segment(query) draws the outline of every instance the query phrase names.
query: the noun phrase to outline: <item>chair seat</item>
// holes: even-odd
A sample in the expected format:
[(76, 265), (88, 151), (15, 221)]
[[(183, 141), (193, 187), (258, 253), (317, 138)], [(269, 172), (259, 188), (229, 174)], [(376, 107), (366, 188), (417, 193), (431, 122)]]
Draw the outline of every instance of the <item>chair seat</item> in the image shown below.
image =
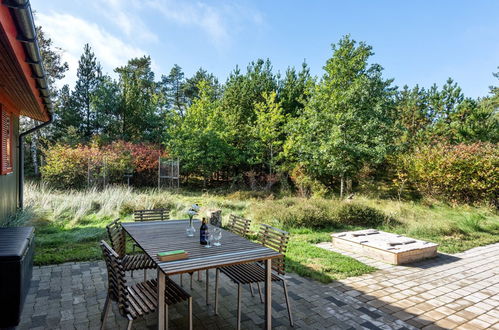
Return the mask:
[[(155, 279), (128, 286), (126, 289), (128, 296), (128, 304), (126, 310), (134, 320), (135, 319), (154, 312), (157, 308), (157, 280)], [(172, 305), (189, 299), (190, 295), (186, 292), (172, 280), (166, 277), (165, 300), (166, 305)]]
[[(247, 284), (261, 282), (265, 282), (265, 269), (261, 266), (255, 263), (248, 263), (244, 264), (241, 264), (223, 267), (219, 270), (232, 280), (232, 281), (238, 284)], [(277, 275), (272, 272), (271, 281), (281, 281), (284, 279)]]
[(152, 260), (145, 254), (142, 253), (140, 254), (125, 255), (123, 259), (123, 266), (125, 271), (137, 270), (146, 269), (154, 269), (157, 267), (156, 266)]

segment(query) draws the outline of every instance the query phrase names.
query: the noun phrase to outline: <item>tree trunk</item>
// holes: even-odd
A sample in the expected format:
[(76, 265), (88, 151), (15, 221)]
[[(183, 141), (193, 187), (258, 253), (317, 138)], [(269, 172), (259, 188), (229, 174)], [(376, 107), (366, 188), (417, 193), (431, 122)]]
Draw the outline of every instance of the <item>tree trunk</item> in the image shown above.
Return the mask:
[(270, 149), (270, 157), (269, 170), (269, 174), (272, 175), (272, 171), (273, 155), (273, 147), (271, 144)]
[(272, 188), (273, 182), (273, 170), (272, 166), (273, 160), (273, 147), (271, 144), (270, 148), (270, 152), (269, 171), (269, 175), (267, 179), (267, 181), (266, 190), (268, 191)]
[(351, 178), (347, 178), (346, 181), (346, 194), (350, 194), (352, 190), (352, 180)]
[(38, 158), (37, 149), (36, 138), (34, 135), (31, 140), (31, 144), (30, 146), (32, 159), (34, 171), (35, 176), (38, 176), (39, 174)]
[(87, 101), (86, 108), (86, 132), (87, 138), (89, 138), (91, 134), (90, 133), (90, 108), (88, 103)]
[(340, 196), (341, 200), (343, 198), (344, 190), (344, 176), (342, 173), (341, 177), (340, 186)]

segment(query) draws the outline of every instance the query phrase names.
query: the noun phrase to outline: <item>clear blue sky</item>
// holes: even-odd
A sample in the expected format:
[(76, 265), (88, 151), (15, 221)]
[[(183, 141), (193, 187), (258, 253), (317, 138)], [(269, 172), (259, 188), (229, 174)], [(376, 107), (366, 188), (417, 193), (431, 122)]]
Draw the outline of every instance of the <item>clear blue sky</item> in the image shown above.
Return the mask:
[(322, 75), (322, 67), (331, 54), (331, 43), (337, 42), (342, 35), (349, 33), (355, 40), (364, 41), (373, 46), (375, 54), (372, 60), (385, 67), (385, 78), (394, 78), (397, 86), (420, 84), (425, 87), (436, 83), (441, 86), (448, 77), (452, 77), (460, 84), (466, 96), (476, 97), (487, 95), (489, 85), (498, 83), (492, 75), (499, 65), (499, 1), (435, 1), (308, 1), (274, 0), (270, 1), (140, 0), (89, 0), (83, 1), (47, 0), (31, 0), (32, 7), (37, 13), (36, 20), (64, 52), (64, 56), (71, 68), (65, 83), (74, 83), (77, 62), (84, 43), (90, 43), (106, 72), (111, 73), (116, 66), (124, 65), (130, 57), (147, 54), (152, 57), (154, 70), (158, 76), (167, 73), (175, 62), (180, 65), (189, 76), (201, 66), (224, 81), (237, 64), (244, 69), (249, 62), (258, 58), (270, 58), (276, 71), (282, 72), (289, 66), (299, 66), (305, 58), (314, 75)]

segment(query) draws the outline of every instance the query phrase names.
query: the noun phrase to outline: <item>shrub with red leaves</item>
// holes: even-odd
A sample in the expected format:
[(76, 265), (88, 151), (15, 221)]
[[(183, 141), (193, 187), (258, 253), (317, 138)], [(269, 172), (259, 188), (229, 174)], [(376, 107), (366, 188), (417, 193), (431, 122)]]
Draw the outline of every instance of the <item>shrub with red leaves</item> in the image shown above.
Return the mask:
[(105, 176), (105, 182), (110, 183), (124, 183), (124, 174), (133, 173), (132, 181), (135, 186), (151, 186), (156, 184), (158, 172), (158, 158), (168, 156), (160, 146), (146, 143), (133, 143), (122, 141), (117, 141), (103, 147), (80, 145), (73, 147), (65, 145), (56, 145), (45, 150), (45, 163), (41, 170), (43, 180), (55, 187), (64, 189), (71, 188), (82, 188), (87, 186), (89, 177), (94, 181)]

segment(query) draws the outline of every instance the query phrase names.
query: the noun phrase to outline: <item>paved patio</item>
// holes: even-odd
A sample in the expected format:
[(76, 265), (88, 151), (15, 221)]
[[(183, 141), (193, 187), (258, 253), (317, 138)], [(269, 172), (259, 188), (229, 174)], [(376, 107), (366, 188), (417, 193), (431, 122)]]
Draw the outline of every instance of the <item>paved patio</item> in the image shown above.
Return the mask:
[[(339, 281), (326, 285), (292, 274), (288, 281), (296, 329), (405, 329), (426, 328), (499, 329), (499, 244), (470, 250), (458, 255), (441, 255), (435, 259), (414, 264), (409, 267), (391, 266), (371, 274)], [(40, 267), (35, 267), (32, 286), (25, 305), (21, 323), (18, 329), (97, 329), (100, 325), (100, 316), (106, 293), (106, 271), (103, 262), (84, 262)], [(212, 305), (206, 307), (204, 292), (204, 277), (202, 282), (194, 281), (194, 327), (200, 329), (230, 329), (236, 326), (236, 287), (222, 276), (220, 316), (214, 316)], [(247, 287), (243, 296), (243, 308), (242, 327), (246, 329), (262, 328), (263, 324), (263, 307), (257, 296), (252, 298)], [(273, 314), (273, 326), (278, 329), (290, 329), (281, 286), (274, 285)], [(186, 305), (170, 306), (170, 327), (174, 329), (186, 328)], [(106, 326), (110, 329), (120, 329), (125, 327), (125, 321), (118, 313), (115, 304)], [(156, 329), (156, 314), (134, 323), (134, 329)], [(142, 272), (137, 272), (136, 279), (142, 278)], [(214, 285), (212, 270), (210, 283)], [(187, 284), (188, 275), (183, 280)]]
[(383, 269), (374, 273), (358, 277), (335, 282), (332, 286), (348, 295), (353, 296), (365, 303), (406, 322), (418, 328), (429, 329), (451, 329), (455, 328), (464, 329), (499, 329), (499, 243), (469, 250), (463, 253), (452, 255), (439, 254), (437, 258), (416, 263), (406, 266), (392, 266), (348, 252), (341, 251), (334, 248), (328, 243), (322, 243), (318, 245), (332, 251), (342, 253), (358, 259), (365, 263)]
[[(32, 286), (25, 305), (21, 323), (18, 329), (98, 329), (100, 325), (100, 315), (105, 301), (107, 277), (104, 262), (83, 262), (41, 267), (35, 267)], [(296, 329), (411, 329), (411, 326), (391, 315), (360, 301), (356, 298), (345, 294), (331, 285), (326, 285), (291, 274), (288, 281), (291, 301)], [(236, 287), (222, 275), (219, 317), (213, 314), (213, 305), (205, 306), (205, 281), (199, 282), (195, 280), (192, 292), (194, 299), (194, 327), (198, 329), (234, 329), (236, 324)], [(243, 292), (242, 329), (262, 328), (264, 323), (264, 309), (257, 295), (252, 298), (247, 286)], [(279, 329), (290, 329), (282, 288), (275, 283), (273, 293), (273, 327)], [(170, 308), (170, 327), (174, 329), (185, 329), (186, 323), (187, 307), (180, 304)], [(119, 314), (115, 303), (107, 324), (107, 329), (122, 329), (126, 327), (125, 319)], [(156, 329), (156, 313), (134, 324), (134, 329)], [(188, 276), (184, 276), (184, 285), (188, 289)], [(214, 272), (212, 270), (210, 284), (214, 284)], [(142, 279), (142, 272), (137, 272), (135, 278)]]

